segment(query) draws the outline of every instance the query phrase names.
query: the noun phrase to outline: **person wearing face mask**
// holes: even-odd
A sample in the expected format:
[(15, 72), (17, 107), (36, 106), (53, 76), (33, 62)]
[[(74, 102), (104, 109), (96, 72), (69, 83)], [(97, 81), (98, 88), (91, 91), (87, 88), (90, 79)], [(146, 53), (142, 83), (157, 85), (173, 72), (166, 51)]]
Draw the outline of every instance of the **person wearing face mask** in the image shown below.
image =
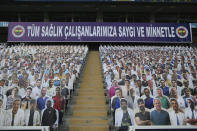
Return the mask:
[(134, 118), (133, 111), (129, 108), (128, 108), (126, 99), (122, 98), (120, 101), (121, 103), (121, 107), (116, 110), (115, 115), (115, 127), (116, 127), (118, 131), (127, 131), (129, 127), (130, 126), (134, 125)]
[(145, 108), (145, 104), (143, 99), (141, 98), (140, 97), (137, 101), (138, 105), (138, 109), (136, 110), (138, 110), (135, 115), (135, 121), (138, 126), (147, 125), (151, 125), (150, 118), (150, 114), (149, 109)]
[(185, 114), (187, 125), (197, 125), (197, 110), (194, 103), (192, 99), (189, 98), (187, 99), (188, 103), (187, 101), (188, 105), (188, 106), (185, 110)]

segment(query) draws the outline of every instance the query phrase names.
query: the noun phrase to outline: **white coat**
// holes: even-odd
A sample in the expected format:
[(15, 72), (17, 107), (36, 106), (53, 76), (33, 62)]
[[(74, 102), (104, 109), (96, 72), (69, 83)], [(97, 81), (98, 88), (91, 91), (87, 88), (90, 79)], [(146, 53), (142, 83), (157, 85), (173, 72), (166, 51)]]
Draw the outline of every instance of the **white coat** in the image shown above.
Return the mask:
[[(14, 121), (14, 126), (24, 126), (25, 124), (24, 115), (24, 111), (22, 109), (18, 109), (18, 110), (15, 116)], [(11, 126), (12, 120), (12, 109), (8, 110), (4, 118), (5, 118), (5, 126)]]
[(185, 109), (185, 104), (184, 99), (180, 96), (178, 96), (177, 103), (178, 101), (179, 108)]
[[(185, 110), (185, 116), (186, 120), (187, 118), (192, 119), (192, 109), (191, 111), (190, 107), (187, 107)], [(197, 119), (197, 111), (195, 110), (193, 111), (194, 115), (194, 119)], [(190, 125), (188, 122), (187, 125)]]
[[(40, 113), (36, 110), (35, 110), (33, 118), (33, 126), (37, 126), (41, 125), (40, 117)], [(30, 109), (27, 109), (25, 112), (25, 125), (28, 126), (30, 113)]]
[(131, 97), (132, 96), (128, 96), (124, 99), (126, 99), (128, 103), (128, 107), (132, 108), (131, 107), (133, 108), (131, 109), (135, 109), (138, 108), (138, 104), (137, 101), (140, 97), (136, 95), (135, 96), (134, 103), (133, 101)]
[(126, 86), (120, 86), (122, 90), (122, 95), (124, 98), (128, 96), (128, 92), (131, 88), (130, 86), (128, 91)]
[(41, 88), (38, 88), (37, 86), (33, 88), (32, 87), (32, 92), (31, 97), (34, 99), (40, 98), (38, 97), (41, 96)]
[(1, 115), (0, 120), (0, 126), (4, 126), (4, 122), (6, 122), (4, 120), (6, 112), (7, 111), (2, 108), (0, 108), (0, 117)]
[(173, 110), (169, 111), (170, 121), (172, 126), (177, 126), (177, 116), (178, 118), (180, 126), (181, 125), (185, 125), (186, 121), (185, 114), (184, 113), (179, 111), (180, 112), (176, 113), (174, 112), (176, 111)]
[[(118, 108), (115, 112), (115, 126), (117, 127), (121, 127), (123, 115), (123, 110), (120, 108)], [(132, 125), (134, 125), (134, 118), (133, 111), (129, 108), (127, 108), (128, 113), (130, 117)]]
[(47, 95), (51, 98), (56, 95), (56, 87), (54, 86), (50, 88), (47, 88)]

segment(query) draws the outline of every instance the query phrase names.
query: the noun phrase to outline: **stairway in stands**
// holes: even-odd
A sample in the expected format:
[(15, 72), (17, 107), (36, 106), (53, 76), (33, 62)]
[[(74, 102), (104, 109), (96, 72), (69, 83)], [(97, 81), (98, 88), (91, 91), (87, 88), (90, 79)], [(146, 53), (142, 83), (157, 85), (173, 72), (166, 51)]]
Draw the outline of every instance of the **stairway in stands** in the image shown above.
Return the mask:
[(80, 88), (78, 90), (78, 96), (76, 97), (76, 101), (74, 106), (72, 115), (69, 121), (69, 131), (109, 131), (109, 123), (107, 117), (107, 108), (103, 85), (102, 80), (101, 68), (99, 56), (99, 52), (97, 51), (90, 51), (89, 54), (87, 62), (85, 66), (82, 79), (80, 84)]

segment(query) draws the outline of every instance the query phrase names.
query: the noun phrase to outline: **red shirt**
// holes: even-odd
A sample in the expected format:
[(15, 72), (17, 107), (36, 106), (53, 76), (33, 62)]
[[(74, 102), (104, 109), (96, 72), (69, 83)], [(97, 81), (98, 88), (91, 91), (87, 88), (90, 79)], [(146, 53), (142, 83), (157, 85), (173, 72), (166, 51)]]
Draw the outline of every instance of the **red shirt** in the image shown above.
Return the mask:
[(53, 97), (54, 103), (54, 104), (53, 108), (57, 109), (59, 111), (62, 109), (64, 109), (64, 100), (62, 96), (57, 95)]

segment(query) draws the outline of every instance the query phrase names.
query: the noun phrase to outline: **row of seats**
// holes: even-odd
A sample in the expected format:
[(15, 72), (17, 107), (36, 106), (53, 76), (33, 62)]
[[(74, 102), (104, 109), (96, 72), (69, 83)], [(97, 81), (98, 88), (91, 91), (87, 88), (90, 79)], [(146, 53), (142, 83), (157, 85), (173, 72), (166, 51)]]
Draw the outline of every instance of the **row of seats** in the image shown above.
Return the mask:
[(79, 84), (80, 79), (83, 68), (87, 57), (88, 51), (88, 46), (38, 46), (20, 45), (18, 46), (9, 46), (11, 47), (2, 46), (0, 52), (0, 96), (0, 108), (1, 112), (0, 116), (0, 126), (35, 126), (37, 125), (50, 126), (51, 130), (58, 127), (58, 125), (62, 123), (62, 118), (67, 108), (67, 105), (72, 97), (75, 90)]
[(119, 129), (124, 129), (132, 125), (196, 125), (197, 123), (197, 50), (196, 48), (180, 46), (100, 46), (99, 49), (105, 87), (108, 93), (107, 95), (109, 100), (110, 111), (112, 120), (111, 125)]

